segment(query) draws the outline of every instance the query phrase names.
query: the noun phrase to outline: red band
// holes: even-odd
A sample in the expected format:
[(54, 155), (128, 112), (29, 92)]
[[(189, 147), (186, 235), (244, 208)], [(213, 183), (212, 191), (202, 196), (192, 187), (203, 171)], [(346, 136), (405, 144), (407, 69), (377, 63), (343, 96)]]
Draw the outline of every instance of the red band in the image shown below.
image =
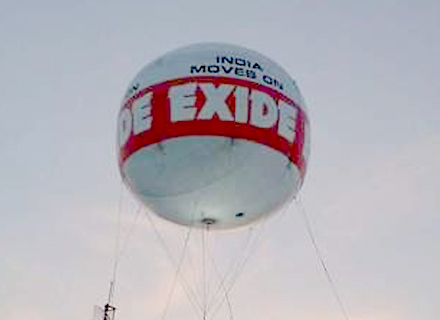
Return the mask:
[[(299, 169), (302, 177), (305, 173), (306, 165), (303, 152), (305, 137), (305, 124), (307, 120), (305, 112), (293, 101), (279, 92), (265, 86), (246, 80), (222, 77), (198, 76), (171, 80), (143, 89), (125, 103), (121, 111), (125, 108), (131, 108), (134, 101), (142, 97), (149, 92), (153, 92), (151, 103), (152, 124), (150, 129), (137, 135), (132, 134), (120, 149), (119, 160), (121, 165), (131, 155), (142, 148), (171, 138), (200, 135), (204, 136), (208, 135), (244, 139), (260, 143), (277, 150), (286, 155)], [(221, 84), (230, 84), (264, 92), (272, 97), (276, 102), (282, 100), (298, 110), (295, 125), (295, 137), (293, 143), (278, 134), (277, 129), (277, 124), (270, 128), (260, 128), (247, 123), (240, 123), (233, 121), (222, 121), (215, 115), (212, 119), (170, 122), (170, 106), (168, 95), (171, 86), (192, 83), (211, 83), (216, 87)], [(195, 107), (200, 111), (206, 99), (201, 90), (197, 88)], [(235, 99), (232, 94), (225, 100), (232, 112), (234, 111)]]

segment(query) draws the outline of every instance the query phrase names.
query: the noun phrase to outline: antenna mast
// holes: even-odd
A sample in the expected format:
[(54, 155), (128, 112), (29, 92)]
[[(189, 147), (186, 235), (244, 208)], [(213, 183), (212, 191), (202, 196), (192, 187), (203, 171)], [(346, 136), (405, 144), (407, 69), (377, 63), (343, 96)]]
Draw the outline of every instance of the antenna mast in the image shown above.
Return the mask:
[(110, 284), (109, 294), (108, 298), (108, 302), (105, 304), (104, 308), (104, 312), (103, 319), (101, 320), (113, 320), (115, 319), (115, 315), (116, 307), (113, 306), (111, 301), (112, 301), (113, 294), (114, 288), (114, 281), (111, 281)]

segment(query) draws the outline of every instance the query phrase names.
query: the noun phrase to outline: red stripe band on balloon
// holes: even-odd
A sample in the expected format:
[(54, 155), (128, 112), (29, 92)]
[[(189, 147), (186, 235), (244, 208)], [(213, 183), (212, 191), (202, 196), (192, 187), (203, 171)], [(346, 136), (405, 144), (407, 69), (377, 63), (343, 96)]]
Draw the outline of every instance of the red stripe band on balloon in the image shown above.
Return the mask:
[[(187, 136), (219, 136), (249, 140), (260, 143), (279, 151), (289, 158), (298, 168), (303, 178), (306, 168), (306, 164), (303, 152), (305, 137), (305, 125), (308, 120), (304, 111), (292, 100), (281, 93), (266, 86), (246, 80), (223, 77), (199, 76), (195, 77), (180, 78), (168, 81), (142, 89), (135, 95), (125, 102), (120, 112), (127, 108), (131, 109), (134, 102), (152, 91), (151, 108), (151, 128), (136, 135), (131, 133), (125, 143), (120, 147), (119, 160), (121, 164), (135, 152), (145, 147), (168, 139)], [(171, 122), (169, 91), (172, 87), (189, 83), (210, 83), (217, 87), (223, 84), (234, 85), (266, 93), (277, 103), (281, 100), (297, 110), (294, 129), (295, 133), (293, 143), (278, 134), (278, 122), (269, 128), (261, 128), (248, 123), (221, 120), (216, 114), (210, 119), (197, 119), (197, 114), (194, 120)], [(194, 107), (200, 112), (205, 102), (206, 98), (201, 90), (197, 88)], [(235, 110), (235, 99), (231, 93), (225, 101), (233, 115)]]

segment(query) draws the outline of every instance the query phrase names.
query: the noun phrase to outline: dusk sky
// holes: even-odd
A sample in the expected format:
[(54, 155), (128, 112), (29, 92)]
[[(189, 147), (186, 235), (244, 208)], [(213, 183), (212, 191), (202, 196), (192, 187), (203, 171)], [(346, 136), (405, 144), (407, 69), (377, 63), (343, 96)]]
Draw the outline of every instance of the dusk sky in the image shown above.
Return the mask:
[[(113, 266), (116, 231), (121, 226), (120, 240), (127, 244), (119, 266), (114, 300), (118, 320), (181, 320), (198, 319), (185, 292), (178, 285), (171, 297), (168, 315), (163, 316), (176, 270), (169, 262), (145, 213), (136, 216), (137, 206), (120, 181), (116, 155), (116, 121), (122, 97), (130, 81), (145, 64), (178, 47), (199, 42), (224, 42), (244, 46), (259, 52), (279, 63), (297, 82), (307, 104), (311, 125), (311, 157), (300, 200), (267, 222), (255, 248), (230, 294), (235, 319), (320, 320), (346, 320), (310, 242), (300, 209), (304, 206), (321, 252), (350, 320), (440, 320), (440, 121), (440, 2), (436, 0), (375, 0), (367, 1), (331, 0), (115, 1), (0, 0), (0, 179), (0, 320), (92, 320), (93, 306), (105, 304)], [(156, 225), (177, 249), (185, 231), (153, 217)], [(241, 246), (232, 241), (218, 255), (239, 256)], [(229, 315), (224, 307), (214, 319), (223, 319)], [(247, 233), (229, 236), (242, 242)]]

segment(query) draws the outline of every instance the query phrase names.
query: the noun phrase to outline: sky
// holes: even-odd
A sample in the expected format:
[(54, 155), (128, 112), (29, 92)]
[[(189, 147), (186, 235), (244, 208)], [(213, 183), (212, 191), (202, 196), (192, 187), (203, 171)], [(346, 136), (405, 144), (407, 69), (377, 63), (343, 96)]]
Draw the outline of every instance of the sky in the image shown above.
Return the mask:
[[(108, 1), (0, 0), (0, 153), (0, 320), (67, 320), (92, 319), (93, 305), (105, 303), (112, 271), (117, 230), (127, 245), (119, 265), (114, 299), (119, 320), (162, 319), (176, 269), (169, 262), (149, 220), (136, 214), (137, 206), (121, 183), (117, 166), (115, 145), (117, 112), (127, 85), (143, 66), (166, 52), (191, 43), (210, 41), (238, 44), (255, 50), (278, 62), (296, 80), (308, 106), (312, 135), (311, 157), (300, 201), (268, 221), (249, 260), (230, 294), (235, 319), (335, 320), (344, 318), (307, 233), (300, 209), (304, 207), (319, 247), (350, 320), (427, 320), (440, 318), (440, 234), (437, 230), (440, 223), (439, 183), (440, 179), (440, 36), (440, 2), (433, 0), (382, 0), (360, 1), (338, 0), (148, 1)], [(166, 319), (197, 319), (184, 290), (177, 288), (173, 294)], [(178, 251), (182, 236), (182, 230), (152, 217), (161, 231)], [(240, 247), (234, 241), (224, 246), (221, 254), (240, 255)], [(229, 316), (224, 309), (217, 319)]]

